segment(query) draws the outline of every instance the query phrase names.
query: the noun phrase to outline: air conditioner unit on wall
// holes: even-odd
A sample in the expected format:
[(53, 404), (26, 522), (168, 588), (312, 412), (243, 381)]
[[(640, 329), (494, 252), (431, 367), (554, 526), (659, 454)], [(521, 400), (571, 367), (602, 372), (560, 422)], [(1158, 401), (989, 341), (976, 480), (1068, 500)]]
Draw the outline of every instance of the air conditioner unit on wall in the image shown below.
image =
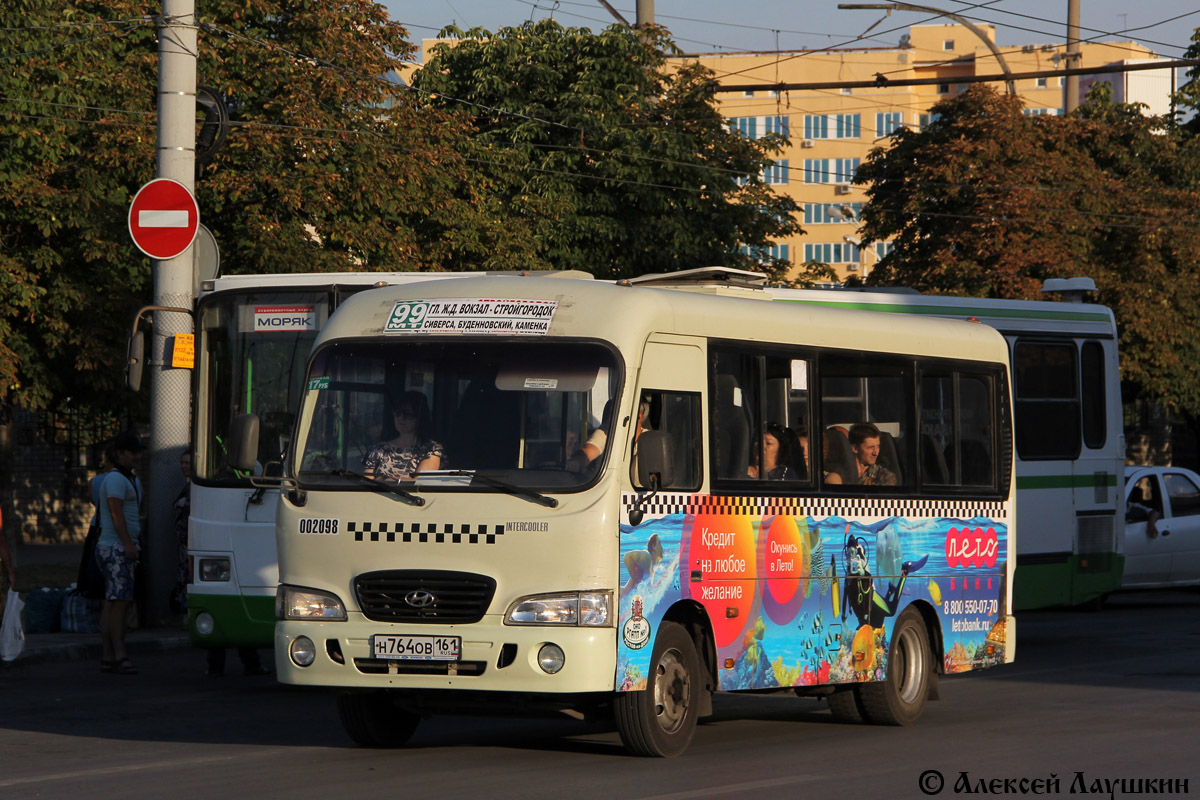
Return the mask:
[(835, 185), (835, 190), (836, 194), (843, 195), (851, 193), (851, 185), (847, 183), (839, 183)]
[(801, 142), (801, 148), (811, 148), (815, 146), (815, 141), (812, 139), (803, 139)]
[(850, 263), (846, 265), (846, 270), (849, 272), (857, 272), (860, 268), (860, 263)]

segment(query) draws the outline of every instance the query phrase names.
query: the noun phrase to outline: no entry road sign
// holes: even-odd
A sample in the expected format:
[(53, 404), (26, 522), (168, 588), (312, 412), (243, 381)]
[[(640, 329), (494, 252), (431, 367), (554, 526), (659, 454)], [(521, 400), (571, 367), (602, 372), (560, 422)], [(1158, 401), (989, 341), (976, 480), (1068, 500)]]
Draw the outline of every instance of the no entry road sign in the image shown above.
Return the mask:
[(147, 183), (136, 194), (131, 205), (128, 220), (128, 226), (135, 245), (144, 253), (152, 258), (163, 260), (172, 258), (181, 254), (191, 245), (199, 226), (199, 213), (196, 201), (190, 191), (179, 182), (165, 178), (158, 178)]

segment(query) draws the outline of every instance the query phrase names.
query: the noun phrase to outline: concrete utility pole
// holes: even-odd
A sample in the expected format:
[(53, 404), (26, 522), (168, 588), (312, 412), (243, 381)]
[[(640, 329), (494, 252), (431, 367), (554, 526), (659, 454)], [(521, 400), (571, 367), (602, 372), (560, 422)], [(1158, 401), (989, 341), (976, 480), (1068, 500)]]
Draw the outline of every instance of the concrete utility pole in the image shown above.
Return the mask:
[(637, 0), (636, 5), (636, 26), (640, 28), (649, 25), (655, 24), (654, 0)]
[[(151, 373), (151, 435), (147, 481), (148, 536), (143, 540), (146, 581), (146, 623), (161, 626), (169, 621), (168, 597), (177, 577), (178, 543), (175, 535), (173, 501), (181, 485), (179, 458), (190, 442), (191, 370), (172, 368), (169, 347), (177, 333), (190, 334), (194, 328), (189, 314), (155, 311), (149, 364)], [(194, 0), (164, 0), (158, 29), (159, 51), (157, 177), (174, 179), (194, 193), (197, 62), (197, 35)], [(193, 253), (191, 247), (173, 259), (152, 261), (155, 306), (193, 308)]]
[[(1077, 66), (1080, 55), (1079, 29), (1080, 25), (1080, 9), (1079, 0), (1068, 0), (1067, 33), (1066, 49), (1067, 57), (1066, 67), (1070, 68)], [(1067, 75), (1065, 82), (1065, 112), (1069, 113), (1077, 108), (1080, 104), (1079, 89), (1079, 79), (1077, 75)]]

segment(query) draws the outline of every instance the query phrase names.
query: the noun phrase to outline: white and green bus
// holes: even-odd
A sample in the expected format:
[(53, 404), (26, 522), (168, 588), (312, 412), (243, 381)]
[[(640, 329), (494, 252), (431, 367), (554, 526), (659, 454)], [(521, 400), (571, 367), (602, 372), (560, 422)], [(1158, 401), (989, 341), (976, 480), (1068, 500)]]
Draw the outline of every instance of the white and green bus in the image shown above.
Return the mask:
[[(276, 468), (288, 446), (296, 410), (302, 393), (305, 367), (319, 329), (342, 300), (375, 284), (454, 277), (454, 273), (312, 273), (306, 274), (232, 275), (202, 282), (195, 311), (196, 363), (194, 382), (192, 511), (189, 523), (188, 627), (191, 641), (198, 647), (269, 647), (273, 645), (275, 592), (278, 581), (274, 534), (277, 490), (252, 487), (251, 476)], [(253, 413), (262, 421), (263, 433), (255, 465), (241, 472), (229, 466), (225, 442), (231, 418), (240, 413)]]
[[(841, 720), (910, 724), (937, 693), (937, 676), (991, 667), (1014, 659), (1011, 595), (1016, 537), (1013, 429), (1008, 343), (989, 326), (949, 320), (797, 306), (751, 286), (675, 285), (671, 276), (614, 283), (577, 278), (474, 278), (371, 289), (346, 300), (318, 334), (303, 382), (298, 417), (281, 476), (252, 479), (278, 487), (276, 668), (284, 683), (336, 688), (343, 727), (361, 745), (396, 746), (410, 739), (423, 715), (496, 709), (613, 716), (627, 749), (640, 754), (671, 757), (685, 750), (717, 691), (786, 691), (823, 700)], [(277, 436), (257, 413), (234, 417), (228, 457), (237, 469), (251, 470)]]
[(776, 300), (808, 306), (879, 311), (898, 315), (947, 317), (983, 323), (1004, 334), (1010, 348), (1015, 412), (1016, 484), (1020, 498), (1021, 545), (1016, 554), (1014, 610), (1094, 604), (1121, 586), (1124, 561), (1124, 502), (1123, 479), (1125, 455), (1116, 323), (1110, 308), (1080, 302), (1083, 294), (1096, 289), (1091, 279), (1047, 280), (1043, 292), (1061, 295), (1068, 302), (1000, 300), (922, 295), (910, 292), (770, 289)]

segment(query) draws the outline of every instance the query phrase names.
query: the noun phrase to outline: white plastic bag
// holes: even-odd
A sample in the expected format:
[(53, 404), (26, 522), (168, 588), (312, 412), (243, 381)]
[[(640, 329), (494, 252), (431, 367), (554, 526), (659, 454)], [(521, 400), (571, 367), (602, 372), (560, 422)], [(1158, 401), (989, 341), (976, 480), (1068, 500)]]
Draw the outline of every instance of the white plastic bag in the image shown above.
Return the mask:
[(2, 623), (0, 623), (0, 660), (10, 662), (16, 659), (22, 651), (25, 643), (25, 638), (21, 618), (21, 613), (24, 607), (24, 603), (20, 598), (19, 593), (9, 588), (7, 595), (6, 603)]

